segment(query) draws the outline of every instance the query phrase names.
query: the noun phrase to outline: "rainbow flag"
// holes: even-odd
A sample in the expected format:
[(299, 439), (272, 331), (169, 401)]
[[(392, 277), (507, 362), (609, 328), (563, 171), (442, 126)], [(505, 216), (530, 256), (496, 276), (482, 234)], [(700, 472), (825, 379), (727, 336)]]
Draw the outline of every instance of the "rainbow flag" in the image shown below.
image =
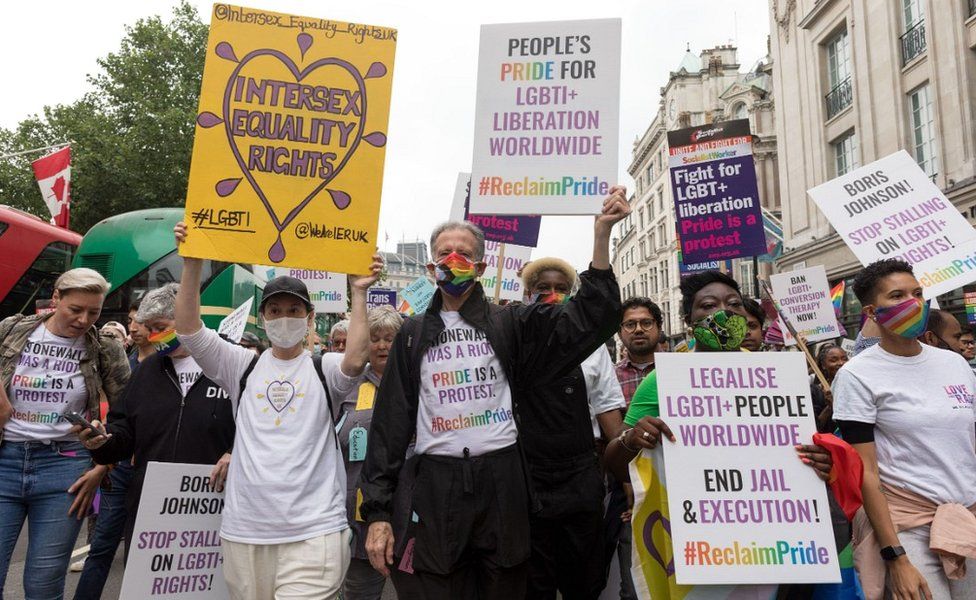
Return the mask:
[(415, 314), (415, 312), (410, 305), (406, 300), (402, 300), (398, 308), (398, 312), (402, 315), (407, 316), (411, 316)]
[(842, 313), (842, 303), (845, 291), (845, 281), (841, 280), (838, 284), (831, 289), (830, 294), (836, 315), (840, 316)]

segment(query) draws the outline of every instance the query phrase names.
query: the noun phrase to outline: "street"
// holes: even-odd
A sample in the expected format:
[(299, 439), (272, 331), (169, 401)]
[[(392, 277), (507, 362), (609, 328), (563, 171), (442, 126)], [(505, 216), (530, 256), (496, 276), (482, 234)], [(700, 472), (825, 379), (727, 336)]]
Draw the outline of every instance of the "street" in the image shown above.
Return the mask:
[[(7, 600), (25, 600), (25, 596), (22, 583), (25, 566), (27, 546), (27, 531), (25, 525), (14, 551), (7, 577), (3, 597)], [(102, 594), (106, 600), (118, 598), (121, 591), (123, 574), (123, 552), (121, 544)], [(69, 572), (66, 579), (65, 592), (65, 598), (72, 598), (81, 574)], [(391, 584), (387, 583), (381, 600), (396, 600), (397, 596)], [(76, 545), (76, 549), (86, 546), (87, 527), (83, 527)]]

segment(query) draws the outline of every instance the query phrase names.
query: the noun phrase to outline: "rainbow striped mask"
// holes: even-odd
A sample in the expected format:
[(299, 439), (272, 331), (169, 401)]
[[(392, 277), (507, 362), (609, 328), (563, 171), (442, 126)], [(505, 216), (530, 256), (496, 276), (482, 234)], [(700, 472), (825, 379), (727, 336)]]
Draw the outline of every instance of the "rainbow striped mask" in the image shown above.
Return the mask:
[(900, 336), (911, 339), (921, 336), (926, 330), (929, 313), (929, 302), (916, 298), (911, 298), (903, 302), (889, 307), (877, 307), (875, 313), (875, 321), (890, 331)]
[(476, 264), (456, 252), (453, 252), (435, 264), (435, 275), (438, 286), (446, 293), (459, 298), (476, 283), (477, 275)]
[(171, 353), (180, 347), (180, 342), (175, 329), (170, 329), (150, 335), (148, 339), (154, 346), (157, 352), (161, 355), (165, 355)]
[(568, 303), (571, 297), (569, 294), (554, 292), (549, 293), (538, 293), (530, 296), (530, 303), (537, 303), (563, 305)]

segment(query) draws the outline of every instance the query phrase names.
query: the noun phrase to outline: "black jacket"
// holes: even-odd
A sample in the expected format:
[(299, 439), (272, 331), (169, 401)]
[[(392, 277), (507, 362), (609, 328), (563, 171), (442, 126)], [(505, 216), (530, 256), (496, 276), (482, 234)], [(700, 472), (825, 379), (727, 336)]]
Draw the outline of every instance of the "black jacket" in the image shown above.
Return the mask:
[(171, 357), (154, 354), (143, 361), (128, 382), (120, 402), (108, 413), (106, 430), (113, 435), (102, 447), (92, 451), (92, 457), (98, 464), (112, 464), (134, 456), (134, 475), (125, 499), (128, 512), (127, 536), (131, 534), (148, 461), (205, 464), (213, 464), (232, 447), (235, 433), (234, 415), (228, 395), (214, 382), (202, 375), (183, 398)]
[[(533, 402), (536, 394), (531, 391), (541, 384), (555, 382), (567, 375), (615, 333), (620, 323), (621, 305), (619, 287), (611, 270), (590, 269), (581, 274), (581, 288), (567, 305), (532, 304), (502, 307), (488, 302), (480, 282), (460, 309), (461, 319), (485, 333), (507, 377), (511, 389), (516, 425), (520, 424), (520, 403)], [(426, 313), (409, 318), (395, 338), (375, 403), (366, 458), (360, 481), (363, 498), (361, 513), (367, 522), (390, 521), (393, 510), (393, 496), (408, 445), (416, 432), (420, 368), (424, 353), (444, 328), (440, 313), (442, 305), (441, 293), (436, 293)]]

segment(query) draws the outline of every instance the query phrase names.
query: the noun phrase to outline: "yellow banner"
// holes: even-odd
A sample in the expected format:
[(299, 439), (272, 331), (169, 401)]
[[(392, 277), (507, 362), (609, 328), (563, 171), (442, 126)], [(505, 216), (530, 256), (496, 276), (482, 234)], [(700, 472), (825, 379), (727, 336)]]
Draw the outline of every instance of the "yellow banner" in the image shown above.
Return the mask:
[(190, 171), (185, 217), (190, 232), (180, 251), (184, 256), (362, 274), (367, 273), (376, 242), (397, 31), (393, 29), (283, 14), (215, 3), (211, 22)]

